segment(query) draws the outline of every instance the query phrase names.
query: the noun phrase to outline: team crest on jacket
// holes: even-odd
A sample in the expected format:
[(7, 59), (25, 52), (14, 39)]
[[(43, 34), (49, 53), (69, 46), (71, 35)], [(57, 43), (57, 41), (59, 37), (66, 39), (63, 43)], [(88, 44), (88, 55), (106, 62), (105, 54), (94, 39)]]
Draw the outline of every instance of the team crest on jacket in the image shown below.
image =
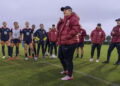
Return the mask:
[(66, 26), (69, 25), (70, 20), (67, 20), (66, 25)]
[(99, 32), (99, 35), (102, 35), (102, 32)]

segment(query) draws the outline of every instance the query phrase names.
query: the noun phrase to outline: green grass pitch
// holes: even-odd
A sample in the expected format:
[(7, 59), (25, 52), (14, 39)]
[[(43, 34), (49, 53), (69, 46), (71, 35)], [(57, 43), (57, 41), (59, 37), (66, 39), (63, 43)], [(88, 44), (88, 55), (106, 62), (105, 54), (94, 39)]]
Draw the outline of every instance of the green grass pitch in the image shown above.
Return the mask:
[[(60, 78), (64, 76), (59, 73), (62, 71), (61, 63), (60, 65), (59, 59), (51, 59), (47, 57), (48, 58), (44, 59), (40, 58), (40, 60), (36, 62), (32, 61), (33, 60), (27, 61), (25, 61), (24, 58), (24, 50), (21, 46), (20, 48), (20, 52), (22, 55), (23, 56), (19, 56), (19, 60), (17, 61), (10, 61), (8, 62), (7, 58), (5, 59), (0, 58), (0, 86), (120, 86), (120, 66), (117, 66), (113, 65), (116, 61), (118, 57), (116, 49), (112, 52), (111, 58), (110, 60), (110, 64), (104, 64), (101, 62), (106, 60), (108, 45), (103, 45), (101, 51), (101, 53), (100, 62), (98, 63), (95, 62), (96, 58), (96, 51), (95, 53), (93, 62), (89, 62), (91, 50), (91, 45), (85, 45), (84, 51), (84, 59), (79, 59), (81, 58), (75, 59), (75, 56), (76, 52), (74, 55), (74, 80), (68, 81), (61, 81)], [(1, 52), (0, 57), (2, 57), (2, 53)], [(1, 51), (1, 46), (0, 48), (0, 53)], [(41, 52), (40, 55), (41, 57)]]

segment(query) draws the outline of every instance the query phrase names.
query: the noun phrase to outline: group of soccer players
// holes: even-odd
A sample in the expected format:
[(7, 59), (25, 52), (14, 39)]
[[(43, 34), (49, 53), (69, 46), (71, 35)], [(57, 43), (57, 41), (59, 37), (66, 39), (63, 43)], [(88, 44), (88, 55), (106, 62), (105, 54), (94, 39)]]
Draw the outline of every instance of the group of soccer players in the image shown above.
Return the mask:
[[(7, 23), (3, 21), (2, 26), (0, 29), (0, 42), (2, 46), (2, 54), (3, 54), (2, 58), (4, 59), (6, 58), (5, 53), (5, 44), (7, 45), (8, 49), (8, 59), (9, 57), (8, 61), (13, 60), (13, 50), (14, 46), (16, 47), (15, 58), (17, 60), (18, 60), (19, 50), (19, 46), (21, 42), (24, 48), (25, 58), (25, 60), (33, 59), (34, 60), (38, 60), (39, 58), (40, 46), (42, 46), (42, 56), (44, 59), (46, 54), (47, 56), (49, 51), (50, 55), (51, 53), (51, 58), (56, 58), (57, 54), (57, 47), (56, 40), (55, 40), (50, 37), (51, 35), (51, 33), (55, 35), (53, 36), (57, 36), (56, 32), (54, 32), (55, 28), (55, 25), (52, 25), (52, 29), (47, 33), (46, 32), (44, 29), (44, 25), (42, 24), (40, 24), (40, 28), (36, 30), (34, 29), (37, 28), (33, 24), (31, 29), (30, 26), (29, 22), (27, 22), (25, 23), (25, 27), (24, 29), (20, 29), (19, 27), (19, 23), (18, 22), (14, 22), (14, 28), (11, 29), (7, 27)], [(53, 53), (52, 55), (53, 47), (55, 47), (55, 56)], [(46, 50), (47, 52), (47, 45), (49, 45), (48, 48), (49, 48), (47, 53)], [(51, 41), (48, 39), (52, 39), (52, 41)], [(29, 55), (28, 57), (28, 53), (29, 51)], [(37, 45), (37, 49), (36, 47)]]

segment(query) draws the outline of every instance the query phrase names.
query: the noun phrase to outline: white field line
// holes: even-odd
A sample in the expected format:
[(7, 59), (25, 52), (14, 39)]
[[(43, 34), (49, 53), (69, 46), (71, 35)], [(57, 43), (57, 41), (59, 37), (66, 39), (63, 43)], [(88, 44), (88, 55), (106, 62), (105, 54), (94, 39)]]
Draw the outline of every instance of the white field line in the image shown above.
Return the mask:
[[(99, 81), (111, 86), (120, 86), (120, 85), (119, 85), (115, 83), (110, 82), (101, 78), (88, 74), (81, 72), (75, 70), (74, 72), (82, 75), (88, 77)], [(59, 68), (61, 68), (63, 67), (49, 62), (44, 62), (40, 61), (40, 63), (50, 64), (51, 65), (55, 66)]]

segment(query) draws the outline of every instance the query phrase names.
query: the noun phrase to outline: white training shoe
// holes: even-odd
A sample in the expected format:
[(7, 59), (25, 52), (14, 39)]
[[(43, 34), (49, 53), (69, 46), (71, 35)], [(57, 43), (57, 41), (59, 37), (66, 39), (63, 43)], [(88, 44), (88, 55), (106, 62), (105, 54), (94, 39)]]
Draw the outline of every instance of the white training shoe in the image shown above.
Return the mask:
[(26, 62), (28, 59), (29, 61), (28, 57), (25, 57)]
[(38, 59), (37, 57), (34, 58), (36, 62)]
[(90, 62), (93, 61), (93, 57), (92, 59), (91, 57)]
[(50, 58), (54, 58), (54, 55), (51, 55)]
[(49, 56), (49, 53), (47, 52), (44, 54), (47, 56)]
[(98, 63), (99, 61), (97, 58), (96, 62)]
[(72, 80), (74, 78), (72, 77), (71, 77), (67, 75), (68, 76), (66, 76), (60, 79), (63, 80)]
[(7, 57), (4, 56), (1, 58), (5, 59)]
[(51, 56), (54, 58), (57, 58), (57, 56), (55, 55)]

